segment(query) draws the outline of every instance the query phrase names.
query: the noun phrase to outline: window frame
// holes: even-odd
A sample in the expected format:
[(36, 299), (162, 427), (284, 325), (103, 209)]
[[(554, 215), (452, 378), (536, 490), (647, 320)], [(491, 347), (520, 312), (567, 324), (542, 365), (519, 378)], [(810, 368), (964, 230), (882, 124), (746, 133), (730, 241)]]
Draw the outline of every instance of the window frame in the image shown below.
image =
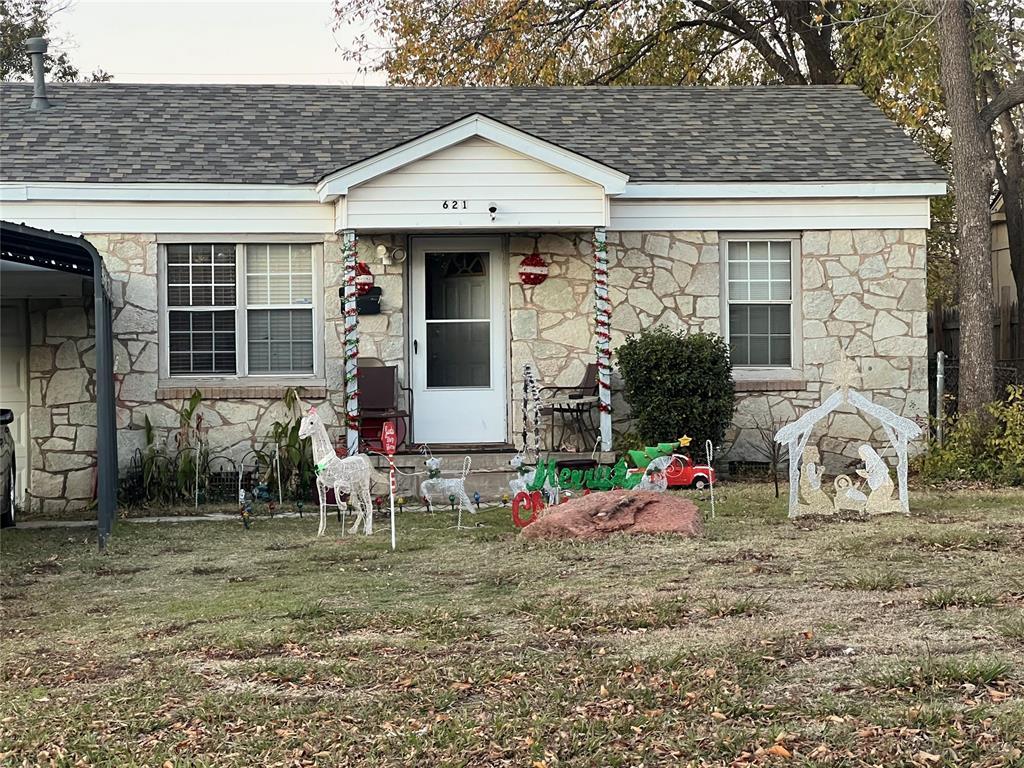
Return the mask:
[[(324, 245), (322, 239), (313, 239), (308, 236), (252, 236), (224, 235), (176, 236), (158, 239), (158, 343), (160, 348), (158, 378), (160, 387), (217, 386), (250, 386), (255, 387), (299, 385), (313, 386), (325, 384), (324, 363), (324, 316), (323, 261)], [(235, 336), (236, 374), (210, 374), (170, 375), (169, 312), (175, 309), (190, 309), (169, 307), (168, 298), (167, 261), (167, 246), (176, 244), (204, 245), (209, 244), (235, 244)], [(248, 368), (248, 339), (247, 246), (262, 244), (310, 245), (312, 253), (312, 301), (310, 308), (313, 326), (313, 373), (249, 373)], [(273, 307), (260, 305), (253, 309), (267, 309)]]
[[(790, 337), (790, 365), (734, 365), (734, 378), (752, 380), (792, 379), (796, 375), (801, 375), (803, 367), (802, 348), (802, 289), (800, 264), (802, 259), (801, 242), (801, 233), (789, 231), (781, 232), (760, 231), (756, 232), (732, 232), (719, 234), (720, 288), (720, 323), (722, 336), (731, 347), (730, 312), (728, 253), (730, 243), (768, 242), (790, 242)], [(766, 304), (782, 304), (780, 300), (736, 301), (737, 305)]]

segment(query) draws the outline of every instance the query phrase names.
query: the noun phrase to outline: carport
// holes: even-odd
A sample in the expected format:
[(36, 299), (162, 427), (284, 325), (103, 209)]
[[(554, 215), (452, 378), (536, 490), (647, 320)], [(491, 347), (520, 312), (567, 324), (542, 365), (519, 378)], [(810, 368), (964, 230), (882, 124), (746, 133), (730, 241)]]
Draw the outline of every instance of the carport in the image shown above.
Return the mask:
[[(10, 277), (19, 272), (53, 271), (75, 275), (92, 281), (95, 319), (95, 384), (96, 390), (97, 518), (99, 549), (104, 549), (111, 534), (116, 515), (118, 471), (114, 397), (111, 280), (100, 255), (90, 243), (81, 238), (0, 220), (0, 260), (11, 266), (3, 271)], [(24, 298), (33, 298), (30, 292)]]

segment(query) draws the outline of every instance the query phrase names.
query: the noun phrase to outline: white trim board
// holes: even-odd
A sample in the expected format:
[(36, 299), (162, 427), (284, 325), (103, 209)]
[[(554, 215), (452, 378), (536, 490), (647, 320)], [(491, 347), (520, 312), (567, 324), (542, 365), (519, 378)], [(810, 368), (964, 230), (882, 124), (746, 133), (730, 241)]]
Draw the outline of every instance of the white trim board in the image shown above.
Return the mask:
[(630, 182), (616, 199), (663, 199), (668, 200), (709, 199), (861, 198), (942, 196), (946, 191), (945, 181), (883, 182), (845, 182), (761, 182), (661, 183)]
[(8, 202), (0, 204), (0, 218), (35, 227), (70, 234), (92, 233), (153, 234), (228, 234), (242, 232), (251, 235), (270, 233), (323, 236), (335, 231), (335, 205), (318, 203), (258, 202), (245, 203), (105, 202), (84, 201), (72, 202)]
[(666, 200), (611, 200), (610, 231), (660, 231), (685, 230), (754, 231), (853, 229), (927, 229), (930, 225), (929, 198), (898, 198), (835, 199), (810, 199), (700, 200), (688, 201)]
[(625, 188), (629, 175), (506, 125), (481, 114), (473, 114), (442, 128), (363, 161), (328, 175), (316, 186), (321, 201), (328, 201), (347, 194), (350, 188), (395, 170), (403, 166), (474, 137), (480, 137), (557, 169), (574, 175), (603, 187), (606, 194), (620, 194)]
[(36, 183), (0, 182), (0, 201), (103, 201), (138, 202), (319, 202), (314, 185), (234, 184), (160, 183), (75, 183), (45, 182)]
[[(0, 182), (0, 202), (59, 201), (92, 201), (152, 203), (166, 202), (322, 202), (316, 185), (244, 184), (154, 183)], [(617, 200), (665, 200), (786, 199), (927, 197), (945, 194), (947, 183), (940, 181), (918, 182), (836, 182), (826, 183), (778, 182), (668, 183), (627, 182), (620, 193), (609, 193)]]

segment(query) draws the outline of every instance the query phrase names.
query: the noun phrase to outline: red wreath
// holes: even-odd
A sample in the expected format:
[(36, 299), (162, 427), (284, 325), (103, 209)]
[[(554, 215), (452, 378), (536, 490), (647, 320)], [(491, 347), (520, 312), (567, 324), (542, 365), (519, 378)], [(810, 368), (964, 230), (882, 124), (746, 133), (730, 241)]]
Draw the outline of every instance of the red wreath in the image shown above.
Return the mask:
[(533, 286), (541, 284), (547, 279), (549, 272), (549, 268), (546, 262), (540, 255), (536, 247), (535, 247), (532, 253), (524, 258), (520, 263), (518, 274), (522, 284)]

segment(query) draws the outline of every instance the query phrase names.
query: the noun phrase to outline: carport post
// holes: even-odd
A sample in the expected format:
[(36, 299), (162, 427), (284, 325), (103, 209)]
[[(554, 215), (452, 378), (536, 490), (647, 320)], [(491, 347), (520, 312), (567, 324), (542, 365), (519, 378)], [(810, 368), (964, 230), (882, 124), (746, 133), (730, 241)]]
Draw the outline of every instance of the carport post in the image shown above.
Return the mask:
[(109, 279), (98, 253), (92, 246), (87, 244), (94, 266), (93, 274), (96, 357), (97, 447), (98, 544), (100, 552), (104, 551), (111, 534), (116, 513), (117, 493), (117, 450), (114, 403), (112, 324), (112, 312), (107, 286)]

